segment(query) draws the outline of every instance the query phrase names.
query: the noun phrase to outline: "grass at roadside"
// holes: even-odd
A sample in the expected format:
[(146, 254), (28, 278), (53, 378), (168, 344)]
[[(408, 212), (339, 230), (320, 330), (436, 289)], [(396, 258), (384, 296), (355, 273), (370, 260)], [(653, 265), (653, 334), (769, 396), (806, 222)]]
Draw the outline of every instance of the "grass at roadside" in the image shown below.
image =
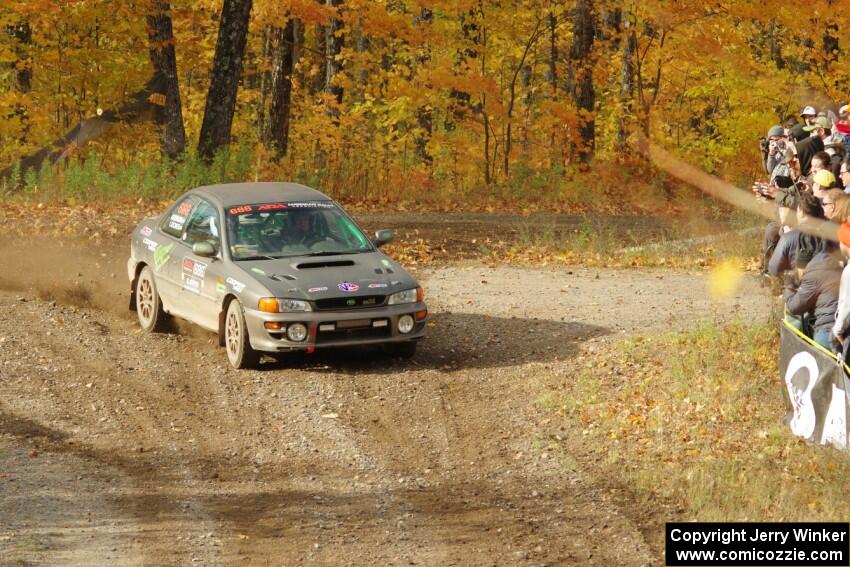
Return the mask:
[[(423, 266), (458, 261), (479, 261), (484, 263), (535, 266), (653, 267), (698, 269), (712, 266), (725, 258), (738, 258), (737, 264), (750, 269), (756, 267), (759, 242), (757, 219), (746, 217), (707, 221), (699, 210), (690, 216), (671, 218), (652, 216), (618, 217), (587, 215), (579, 225), (567, 224), (556, 216), (514, 216), (502, 223), (487, 223), (462, 233), (435, 224), (423, 225), (423, 231), (399, 232), (396, 241), (387, 246), (386, 251), (402, 263)], [(136, 224), (144, 217), (158, 214), (169, 205), (168, 201), (139, 200), (133, 201), (75, 202), (7, 201), (0, 209), (0, 237), (27, 238), (34, 236), (97, 243), (113, 240), (124, 242)]]
[(727, 324), (704, 323), (686, 333), (634, 338), (619, 345), (614, 353), (588, 360), (568, 392), (540, 401), (543, 406), (567, 419), (613, 484), (628, 488), (641, 502), (666, 502), (689, 520), (710, 521), (842, 521), (850, 515), (850, 502), (845, 496), (844, 482), (850, 475), (850, 456), (832, 449), (809, 446), (793, 436), (781, 420), (784, 412), (778, 368), (778, 335), (774, 325)]
[(722, 225), (709, 223), (702, 218), (681, 219), (670, 226), (650, 231), (637, 229), (624, 231), (601, 217), (589, 217), (577, 228), (567, 232), (557, 230), (554, 226), (519, 225), (517, 241), (492, 246), (487, 251), (493, 260), (532, 264), (550, 263), (575, 264), (605, 267), (643, 267), (700, 268), (716, 265), (719, 261), (730, 258), (737, 258), (742, 266), (751, 269), (757, 269), (760, 241), (760, 221), (754, 218), (741, 216), (725, 221)]

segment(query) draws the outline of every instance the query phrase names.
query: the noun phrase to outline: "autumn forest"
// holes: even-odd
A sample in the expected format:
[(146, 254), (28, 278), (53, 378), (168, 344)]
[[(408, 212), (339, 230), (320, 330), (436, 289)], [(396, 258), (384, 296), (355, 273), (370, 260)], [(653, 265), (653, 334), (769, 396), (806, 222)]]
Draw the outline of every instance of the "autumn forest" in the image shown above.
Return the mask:
[(54, 184), (97, 183), (89, 178), (107, 175), (124, 190), (157, 193), (150, 185), (182, 184), (229, 179), (294, 179), (321, 187), (335, 195), (378, 199), (496, 195), (513, 199), (559, 198), (579, 181), (612, 185), (633, 183), (621, 170), (641, 171), (637, 138), (647, 135), (702, 168), (732, 177), (752, 174), (759, 140), (769, 126), (797, 113), (802, 104), (844, 104), (847, 54), (838, 37), (846, 18), (824, 2), (814, 2), (805, 17), (784, 3), (657, 1), (634, 3), (603, 0), (159, 0), (5, 0), (0, 3), (0, 79), (3, 85), (0, 124), (0, 165), (6, 192)]

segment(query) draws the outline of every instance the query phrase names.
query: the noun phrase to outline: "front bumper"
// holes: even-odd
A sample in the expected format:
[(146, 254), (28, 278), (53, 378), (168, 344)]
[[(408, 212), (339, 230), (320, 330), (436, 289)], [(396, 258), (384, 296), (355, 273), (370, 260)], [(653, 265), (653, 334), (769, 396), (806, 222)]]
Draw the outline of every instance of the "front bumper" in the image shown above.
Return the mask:
[[(411, 304), (384, 306), (373, 309), (356, 309), (336, 311), (317, 311), (301, 313), (268, 313), (245, 308), (245, 318), (252, 348), (259, 351), (272, 352), (297, 351), (310, 350), (318, 348), (381, 344), (419, 340), (424, 337), (428, 318), (426, 304), (421, 302)], [(308, 336), (304, 341), (294, 342), (287, 339), (285, 329), (281, 331), (272, 331), (265, 327), (265, 322), (280, 322), (285, 326), (294, 323), (301, 323), (308, 327)], [(403, 334), (398, 331), (398, 319), (404, 315), (413, 315), (415, 323), (413, 330), (409, 333)], [(417, 313), (426, 313), (422, 319), (417, 319)]]

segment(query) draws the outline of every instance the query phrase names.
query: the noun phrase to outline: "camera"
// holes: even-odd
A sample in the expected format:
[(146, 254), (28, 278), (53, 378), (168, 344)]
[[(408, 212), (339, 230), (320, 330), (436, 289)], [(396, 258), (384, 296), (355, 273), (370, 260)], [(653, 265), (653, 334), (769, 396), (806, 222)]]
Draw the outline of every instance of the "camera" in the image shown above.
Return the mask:
[(767, 153), (769, 150), (769, 142), (767, 138), (761, 138), (759, 144), (760, 142), (760, 148), (762, 152)]

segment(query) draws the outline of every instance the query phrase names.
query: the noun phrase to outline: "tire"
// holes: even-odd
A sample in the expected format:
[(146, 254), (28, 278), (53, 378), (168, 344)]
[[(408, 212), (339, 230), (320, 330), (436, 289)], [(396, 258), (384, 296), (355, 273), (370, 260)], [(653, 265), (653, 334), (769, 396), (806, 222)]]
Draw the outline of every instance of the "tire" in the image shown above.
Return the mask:
[(259, 364), (260, 354), (251, 347), (243, 310), (241, 303), (234, 298), (229, 304), (225, 315), (224, 334), (225, 348), (228, 360), (232, 367), (236, 369), (243, 369), (254, 368)]
[(406, 342), (392, 343), (385, 345), (384, 349), (387, 354), (391, 356), (406, 359), (411, 359), (415, 355), (418, 344), (418, 341), (408, 341)]
[(135, 292), (136, 300), (136, 309), (138, 320), (142, 329), (146, 332), (159, 332), (163, 331), (169, 318), (163, 309), (162, 302), (158, 294), (154, 277), (152, 270), (146, 265), (140, 273), (137, 279)]

